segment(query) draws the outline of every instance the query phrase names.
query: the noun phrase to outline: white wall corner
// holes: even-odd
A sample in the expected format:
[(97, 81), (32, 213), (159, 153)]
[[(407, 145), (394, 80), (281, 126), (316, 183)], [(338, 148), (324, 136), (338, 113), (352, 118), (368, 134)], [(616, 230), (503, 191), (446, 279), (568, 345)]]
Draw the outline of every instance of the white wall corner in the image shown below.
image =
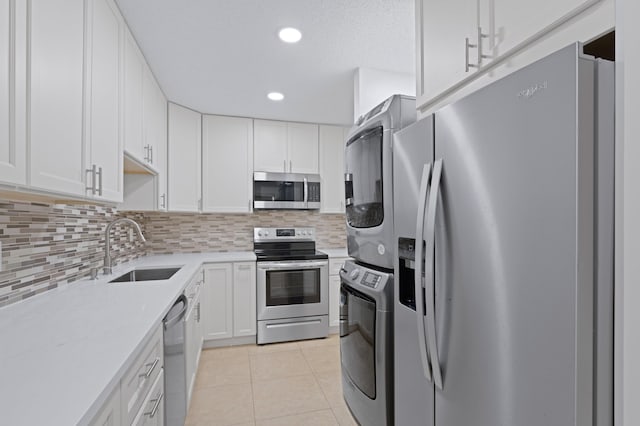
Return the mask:
[(415, 96), (416, 86), (416, 78), (414, 73), (403, 73), (378, 69), (361, 67), (356, 69), (354, 76), (354, 122), (363, 114), (364, 114), (393, 94), (402, 94), (411, 96)]

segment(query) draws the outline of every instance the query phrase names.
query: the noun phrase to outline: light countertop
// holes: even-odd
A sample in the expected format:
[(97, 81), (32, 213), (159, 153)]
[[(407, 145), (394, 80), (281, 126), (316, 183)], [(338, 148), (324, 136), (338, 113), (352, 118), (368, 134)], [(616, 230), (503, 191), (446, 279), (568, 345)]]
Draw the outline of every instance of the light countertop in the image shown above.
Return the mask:
[(349, 257), (346, 246), (342, 248), (320, 248), (317, 250), (325, 253), (330, 257)]
[[(86, 424), (96, 414), (158, 326), (174, 302), (204, 263), (255, 261), (254, 252), (221, 252), (214, 253), (162, 255), (145, 257), (115, 267), (112, 275), (99, 277), (97, 281), (84, 280), (65, 285), (17, 303), (0, 308), (0, 401), (1, 423), (14, 426)], [(135, 267), (159, 267), (183, 266), (170, 280), (141, 283), (106, 283)]]

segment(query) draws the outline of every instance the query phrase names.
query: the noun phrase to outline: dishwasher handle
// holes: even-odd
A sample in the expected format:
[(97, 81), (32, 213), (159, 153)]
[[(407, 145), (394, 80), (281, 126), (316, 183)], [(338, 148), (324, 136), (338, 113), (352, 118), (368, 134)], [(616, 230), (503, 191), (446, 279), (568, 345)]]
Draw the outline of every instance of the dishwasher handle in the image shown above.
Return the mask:
[(164, 322), (164, 326), (165, 330), (172, 328), (174, 325), (184, 319), (188, 306), (188, 299), (183, 293), (176, 301), (173, 306), (179, 305), (178, 304), (183, 302), (183, 307), (178, 314), (171, 318), (165, 318)]

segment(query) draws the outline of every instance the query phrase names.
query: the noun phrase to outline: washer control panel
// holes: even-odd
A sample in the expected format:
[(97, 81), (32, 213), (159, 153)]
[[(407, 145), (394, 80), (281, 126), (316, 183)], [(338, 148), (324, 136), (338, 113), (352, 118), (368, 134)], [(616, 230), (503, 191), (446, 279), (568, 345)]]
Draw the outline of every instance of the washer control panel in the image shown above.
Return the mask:
[(371, 288), (376, 288), (380, 282), (382, 278), (380, 275), (372, 272), (367, 271), (365, 273), (360, 281), (360, 284), (364, 285)]

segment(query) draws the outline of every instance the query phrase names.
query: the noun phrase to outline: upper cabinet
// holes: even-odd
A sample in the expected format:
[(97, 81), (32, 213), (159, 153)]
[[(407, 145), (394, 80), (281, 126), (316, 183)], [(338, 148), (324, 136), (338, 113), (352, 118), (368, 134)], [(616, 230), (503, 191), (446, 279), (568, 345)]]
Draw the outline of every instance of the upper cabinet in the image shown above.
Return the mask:
[[(30, 183), (35, 188), (79, 196), (85, 196), (86, 169), (85, 164), (85, 141), (83, 133), (84, 69), (84, 30), (85, 0), (32, 0), (28, 22), (30, 51), (28, 79), (29, 94), (27, 114), (29, 123)], [(97, 184), (88, 181), (88, 186), (94, 190)], [(95, 172), (89, 178), (97, 177)]]
[(254, 120), (254, 170), (266, 172), (301, 173), (319, 173), (318, 150), (318, 125), (262, 120)]
[(197, 112), (169, 102), (168, 113), (169, 120), (168, 128), (168, 210), (179, 212), (198, 212), (201, 208), (201, 122), (201, 115)]
[[(509, 72), (507, 68), (516, 69), (576, 41), (587, 41), (614, 27), (614, 0), (545, 0), (534, 2), (526, 0), (452, 0), (445, 2), (416, 0), (417, 108), (427, 112), (473, 82), (485, 77), (484, 84)], [(483, 84), (476, 84), (475, 89)]]
[(15, 184), (26, 184), (26, 160), (25, 119), (24, 112), (25, 106), (26, 82), (25, 78), (26, 68), (26, 4), (22, 2), (15, 2), (11, 0), (0, 0), (0, 182)]
[(141, 160), (146, 157), (144, 154), (143, 123), (143, 86), (144, 60), (131, 33), (127, 31), (124, 39), (124, 146), (128, 153)]
[(346, 136), (348, 129), (338, 126), (319, 125), (319, 138), (321, 189), (321, 213), (345, 213), (344, 200), (344, 155)]
[(87, 142), (86, 149), (87, 158), (86, 162), (91, 170), (90, 182), (92, 195), (108, 201), (121, 202), (123, 190), (123, 165), (122, 142), (120, 129), (122, 120), (121, 109), (122, 61), (122, 47), (123, 21), (113, 0), (93, 0), (88, 3), (90, 8), (89, 37), (89, 55), (87, 65), (86, 116), (86, 138)]
[(252, 203), (253, 141), (253, 120), (248, 118), (229, 117), (204, 115), (202, 124), (203, 144), (203, 203), (202, 208), (203, 212), (244, 213), (250, 212)]

